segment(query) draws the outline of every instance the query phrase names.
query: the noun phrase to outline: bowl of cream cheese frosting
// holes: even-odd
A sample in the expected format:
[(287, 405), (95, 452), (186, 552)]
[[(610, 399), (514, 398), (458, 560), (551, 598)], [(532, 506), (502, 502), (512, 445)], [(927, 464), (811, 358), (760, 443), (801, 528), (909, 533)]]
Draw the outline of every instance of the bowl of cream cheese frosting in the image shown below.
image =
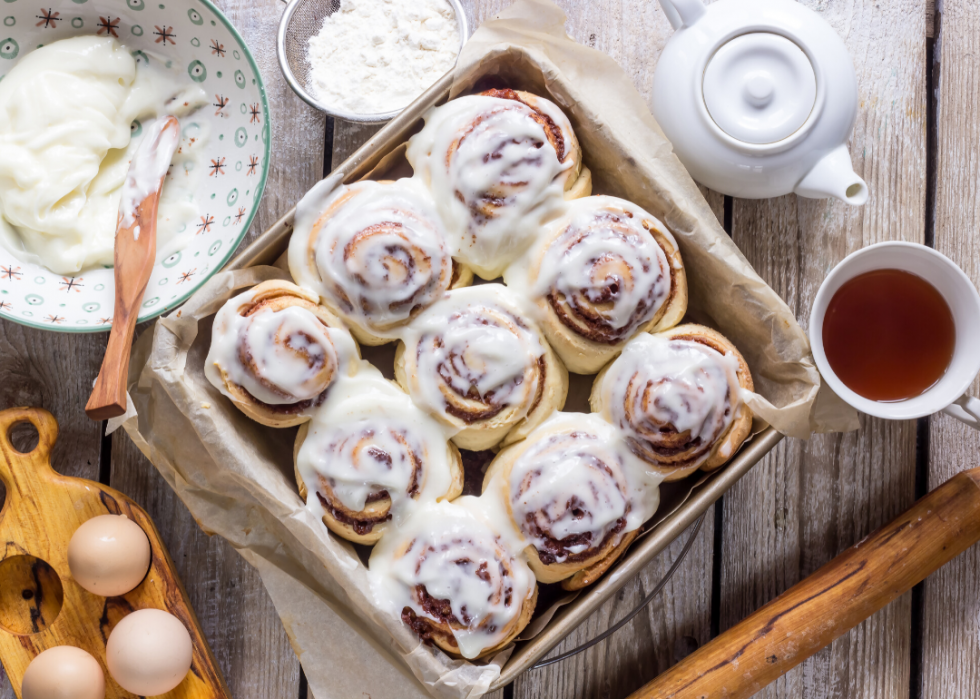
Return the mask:
[(79, 4), (73, 0), (59, 0), (41, 9), (20, 2), (0, 5), (0, 318), (54, 331), (93, 332), (108, 330), (114, 313), (113, 244), (122, 187), (133, 152), (153, 122), (169, 115), (178, 117), (182, 138), (163, 183), (157, 222), (157, 257), (138, 317), (143, 322), (179, 305), (232, 255), (248, 229), (264, 188), (269, 162), (269, 112), (261, 76), (243, 40), (221, 12), (206, 0), (169, 0), (163, 4), (144, 0), (114, 0)]

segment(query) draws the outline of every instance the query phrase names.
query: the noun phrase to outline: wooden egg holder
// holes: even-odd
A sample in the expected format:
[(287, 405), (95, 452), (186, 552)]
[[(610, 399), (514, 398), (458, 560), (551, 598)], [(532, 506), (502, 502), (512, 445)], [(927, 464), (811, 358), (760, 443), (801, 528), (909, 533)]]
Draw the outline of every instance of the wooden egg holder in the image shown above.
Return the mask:
[[(106, 699), (131, 699), (136, 696), (122, 689), (110, 676), (106, 667), (106, 642), (115, 624), (132, 611), (149, 608), (166, 610), (181, 620), (188, 629), (194, 646), (191, 670), (178, 687), (163, 696), (169, 699), (231, 699), (229, 692), (160, 535), (147, 513), (124, 494), (95, 482), (59, 475), (50, 464), (50, 453), (59, 433), (56, 419), (43, 409), (15, 408), (0, 412), (0, 478), (6, 487), (6, 501), (0, 514), (0, 540), (5, 548), (0, 556), (0, 658), (18, 699), (24, 674), (31, 660), (46, 649), (61, 645), (72, 645), (86, 650), (99, 662), (106, 676)], [(72, 579), (66, 558), (70, 537), (83, 522), (104, 514), (125, 515), (140, 525), (151, 543), (151, 565), (145, 580), (129, 594), (106, 599), (88, 592)], [(27, 455), (16, 450), (8, 438), (13, 425), (29, 422), (38, 430), (38, 446)]]

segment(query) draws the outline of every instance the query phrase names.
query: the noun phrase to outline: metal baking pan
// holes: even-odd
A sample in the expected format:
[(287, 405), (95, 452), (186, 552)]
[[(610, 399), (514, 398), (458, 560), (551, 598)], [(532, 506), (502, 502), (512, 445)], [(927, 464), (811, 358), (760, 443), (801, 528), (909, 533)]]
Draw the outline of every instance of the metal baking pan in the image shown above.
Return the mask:
[[(783, 438), (781, 434), (769, 426), (745, 444), (731, 462), (696, 486), (684, 503), (660, 522), (654, 519), (651, 530), (639, 539), (615, 565), (596, 583), (582, 592), (574, 601), (558, 610), (542, 632), (530, 640), (518, 642), (515, 650), (502, 669), (501, 675), (490, 687), (491, 692), (510, 683), (549, 653), (592, 613), (619, 590), (679, 536)], [(453, 75), (447, 74), (415, 102), (378, 132), (333, 171), (345, 182), (352, 182), (367, 176), (422, 126), (422, 116), (429, 108), (448, 101)], [(274, 264), (287, 250), (295, 209), (293, 209), (239, 253), (228, 265), (227, 270)]]

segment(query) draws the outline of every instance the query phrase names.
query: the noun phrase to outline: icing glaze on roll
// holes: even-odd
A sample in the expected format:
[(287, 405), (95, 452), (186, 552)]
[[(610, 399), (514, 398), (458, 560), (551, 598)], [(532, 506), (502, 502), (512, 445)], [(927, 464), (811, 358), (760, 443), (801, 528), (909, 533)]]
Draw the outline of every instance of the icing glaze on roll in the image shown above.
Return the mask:
[(536, 597), (535, 579), (525, 561), (511, 552), (481, 516), (472, 497), (462, 497), (453, 502), (431, 503), (419, 508), (405, 524), (385, 535), (374, 549), (369, 562), (371, 587), (377, 603), (383, 609), (401, 618), (426, 642), (432, 643), (468, 659), (475, 658), (513, 639), (530, 619)]
[[(212, 343), (205, 365), (205, 375), (224, 395), (236, 401), (241, 397), (234, 394), (228, 384), (242, 388), (257, 401), (268, 406), (281, 406), (289, 412), (308, 408), (319, 402), (331, 383), (358, 353), (347, 331), (327, 326), (315, 313), (316, 303), (302, 296), (302, 291), (288, 284), (268, 282), (230, 300), (216, 314), (212, 332)], [(291, 287), (299, 293), (270, 291), (270, 284)]]
[(301, 285), (319, 293), (331, 308), (357, 326), (373, 334), (385, 335), (440, 297), (452, 284), (453, 265), (444, 228), (427, 191), (416, 180), (404, 179), (394, 182), (364, 181), (335, 188), (328, 180), (312, 190), (297, 207), (296, 228), (290, 242), (289, 261), (291, 274)]
[(452, 454), (444, 428), (414, 405), (409, 397), (370, 366), (363, 365), (356, 376), (343, 378), (331, 391), (324, 405), (317, 411), (302, 438), (296, 457), (297, 473), (307, 489), (307, 508), (320, 518), (327, 512), (336, 520), (351, 527), (358, 534), (366, 534), (379, 524), (404, 517), (418, 504), (437, 500), (451, 493), (454, 484)]
[(709, 457), (720, 439), (724, 437), (732, 423), (741, 402), (738, 373), (739, 363), (733, 353), (723, 354), (705, 344), (691, 340), (641, 334), (628, 343), (622, 354), (600, 378), (596, 390), (601, 402), (603, 415), (625, 431), (630, 448), (647, 462), (681, 468), (697, 468)]
[(526, 439), (529, 445), (514, 461), (509, 473), (507, 491), (513, 520), (528, 543), (535, 547), (542, 564), (583, 560), (621, 534), (638, 529), (655, 511), (659, 501), (657, 487), (662, 478), (644, 471), (612, 426), (593, 415), (558, 413), (542, 425)]
[(510, 90), (498, 90), (458, 98), (427, 113), (425, 128), (408, 142), (407, 158), (423, 181), (431, 188), (456, 248), (455, 254), (484, 279), (493, 279), (528, 246), (541, 223), (559, 212), (567, 185), (581, 167), (578, 143), (564, 114), (550, 101)]
[(506, 410), (511, 412), (514, 421), (525, 417), (540, 398), (545, 379), (544, 346), (524, 314), (518, 299), (501, 285), (482, 285), (453, 291), (414, 321), (405, 334), (406, 351), (414, 368), (411, 392), (414, 398), (433, 413), (447, 415), (465, 424), (493, 418)]
[[(671, 293), (672, 271), (666, 256), (644, 223), (654, 219), (640, 208), (626, 201), (609, 197), (589, 197), (569, 203), (570, 212), (550, 228), (553, 232), (536, 267), (530, 291), (534, 297), (545, 299), (553, 312), (564, 325), (579, 335), (595, 342), (613, 344), (629, 337), (639, 327), (654, 317)], [(677, 245), (665, 228), (663, 232), (675, 249)]]

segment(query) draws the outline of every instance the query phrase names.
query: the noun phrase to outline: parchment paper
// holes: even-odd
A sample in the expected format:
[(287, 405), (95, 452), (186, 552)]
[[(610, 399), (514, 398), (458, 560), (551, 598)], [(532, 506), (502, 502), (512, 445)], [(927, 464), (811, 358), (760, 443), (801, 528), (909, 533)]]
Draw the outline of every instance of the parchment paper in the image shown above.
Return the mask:
[[(174, 489), (205, 531), (222, 535), (259, 571), (318, 699), (344, 699), (369, 695), (372, 699), (461, 698), (482, 696), (510, 653), (504, 652), (485, 665), (453, 660), (420, 642), (399, 619), (376, 611), (368, 597), (365, 569), (353, 545), (329, 534), (320, 521), (305, 510), (291, 473), (294, 431), (265, 428), (243, 416), (203, 377), (203, 364), (210, 341), (211, 315), (237, 291), (265, 279), (288, 277), (285, 271), (272, 266), (217, 274), (179, 310), (162, 320), (137, 343), (130, 369), (130, 410), (119, 422)], [(822, 391), (804, 334), (787, 306), (762, 282), (719, 225), (625, 73), (608, 56), (573, 42), (564, 34), (564, 13), (545, 0), (522, 0), (476, 31), (460, 56), (455, 76), (454, 95), (490, 79), (549, 96), (564, 108), (575, 127), (594, 177), (595, 191), (630, 198), (662, 219), (676, 235), (689, 274), (691, 318), (718, 328), (740, 348), (752, 370), (758, 393), (748, 401), (758, 416), (786, 434), (806, 438), (813, 430), (855, 429), (856, 414), (828, 392)]]

